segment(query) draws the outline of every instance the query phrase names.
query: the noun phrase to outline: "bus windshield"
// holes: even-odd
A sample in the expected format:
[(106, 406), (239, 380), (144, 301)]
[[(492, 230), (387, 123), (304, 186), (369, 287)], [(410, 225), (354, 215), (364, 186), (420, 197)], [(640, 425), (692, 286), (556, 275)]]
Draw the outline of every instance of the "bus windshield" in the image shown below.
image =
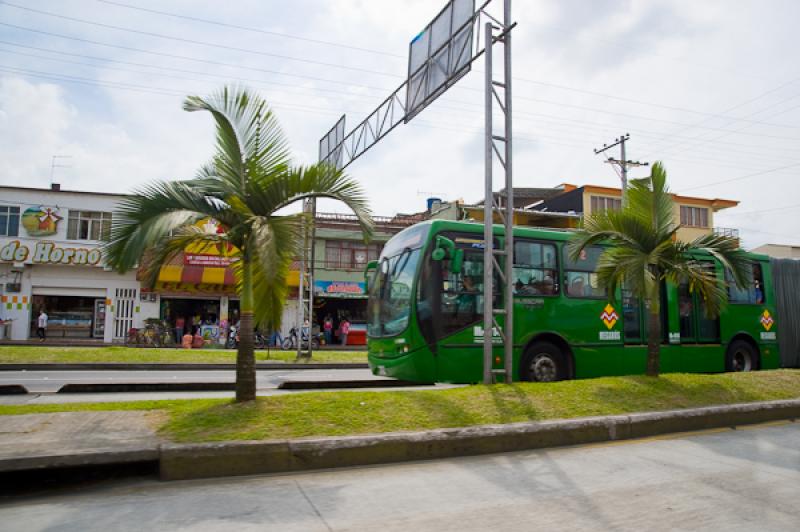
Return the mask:
[(385, 246), (374, 275), (369, 284), (369, 299), (367, 313), (368, 336), (373, 337), (395, 336), (407, 328), (411, 311), (412, 290), (414, 278), (428, 226), (419, 227), (414, 227), (400, 233)]

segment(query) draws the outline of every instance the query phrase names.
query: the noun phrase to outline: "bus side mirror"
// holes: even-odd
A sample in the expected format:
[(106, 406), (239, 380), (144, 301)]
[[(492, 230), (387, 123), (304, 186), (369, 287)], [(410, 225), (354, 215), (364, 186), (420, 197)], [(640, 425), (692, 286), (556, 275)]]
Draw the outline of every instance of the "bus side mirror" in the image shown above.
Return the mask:
[(365, 291), (369, 293), (369, 280), (371, 272), (377, 269), (378, 264), (378, 260), (368, 261), (364, 273), (365, 287)]
[(432, 260), (439, 261), (449, 258), (450, 260), (450, 271), (453, 273), (460, 273), (463, 265), (464, 253), (463, 249), (458, 249), (453, 241), (446, 237), (440, 235), (435, 238), (436, 246), (431, 255)]

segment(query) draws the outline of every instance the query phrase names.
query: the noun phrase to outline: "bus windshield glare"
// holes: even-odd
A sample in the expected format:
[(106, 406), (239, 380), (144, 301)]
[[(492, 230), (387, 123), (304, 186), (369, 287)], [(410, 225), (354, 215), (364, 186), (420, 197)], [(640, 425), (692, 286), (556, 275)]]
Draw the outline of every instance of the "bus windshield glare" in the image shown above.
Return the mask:
[(421, 251), (428, 229), (427, 225), (411, 227), (400, 233), (385, 246), (376, 270), (369, 282), (369, 299), (367, 313), (368, 336), (375, 337), (394, 336), (404, 331), (408, 324), (411, 311), (412, 289)]

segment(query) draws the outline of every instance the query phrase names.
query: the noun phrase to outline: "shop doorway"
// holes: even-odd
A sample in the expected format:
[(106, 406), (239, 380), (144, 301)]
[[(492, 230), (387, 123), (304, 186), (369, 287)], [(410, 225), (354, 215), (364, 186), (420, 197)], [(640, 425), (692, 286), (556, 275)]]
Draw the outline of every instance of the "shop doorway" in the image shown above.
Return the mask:
[(347, 345), (366, 345), (366, 317), (367, 299), (322, 297), (314, 297), (314, 331), (322, 331), (325, 317), (330, 316), (333, 321), (333, 345), (340, 345), (339, 327), (343, 319), (347, 318), (351, 325)]
[(103, 338), (105, 327), (105, 299), (92, 297), (33, 295), (32, 299), (30, 329), (29, 336), (34, 339), (37, 329), (40, 310), (44, 310), (48, 316), (47, 336), (51, 338)]
[(180, 344), (181, 336), (186, 333), (194, 334), (198, 328), (203, 336), (215, 342), (219, 339), (220, 305), (220, 299), (171, 298), (162, 296), (160, 306), (160, 318), (174, 332), (176, 343)]

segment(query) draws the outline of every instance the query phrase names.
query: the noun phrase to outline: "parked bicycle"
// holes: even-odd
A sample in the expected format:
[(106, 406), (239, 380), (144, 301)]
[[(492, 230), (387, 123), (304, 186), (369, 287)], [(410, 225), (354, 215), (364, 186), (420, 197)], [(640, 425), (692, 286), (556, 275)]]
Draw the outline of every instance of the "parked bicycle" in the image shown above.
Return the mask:
[(157, 348), (164, 347), (171, 347), (175, 344), (174, 340), (172, 330), (159, 321), (146, 321), (145, 327), (141, 328), (131, 328), (128, 333), (127, 344), (142, 347), (153, 347)]
[[(297, 334), (297, 327), (292, 327), (289, 333), (282, 343), (282, 349), (287, 350), (296, 349), (298, 345)], [(320, 346), (320, 341), (319, 334), (312, 334), (310, 340), (311, 349), (316, 351)], [(301, 348), (307, 349), (309, 345), (309, 332), (303, 331), (301, 336), (302, 340)]]

